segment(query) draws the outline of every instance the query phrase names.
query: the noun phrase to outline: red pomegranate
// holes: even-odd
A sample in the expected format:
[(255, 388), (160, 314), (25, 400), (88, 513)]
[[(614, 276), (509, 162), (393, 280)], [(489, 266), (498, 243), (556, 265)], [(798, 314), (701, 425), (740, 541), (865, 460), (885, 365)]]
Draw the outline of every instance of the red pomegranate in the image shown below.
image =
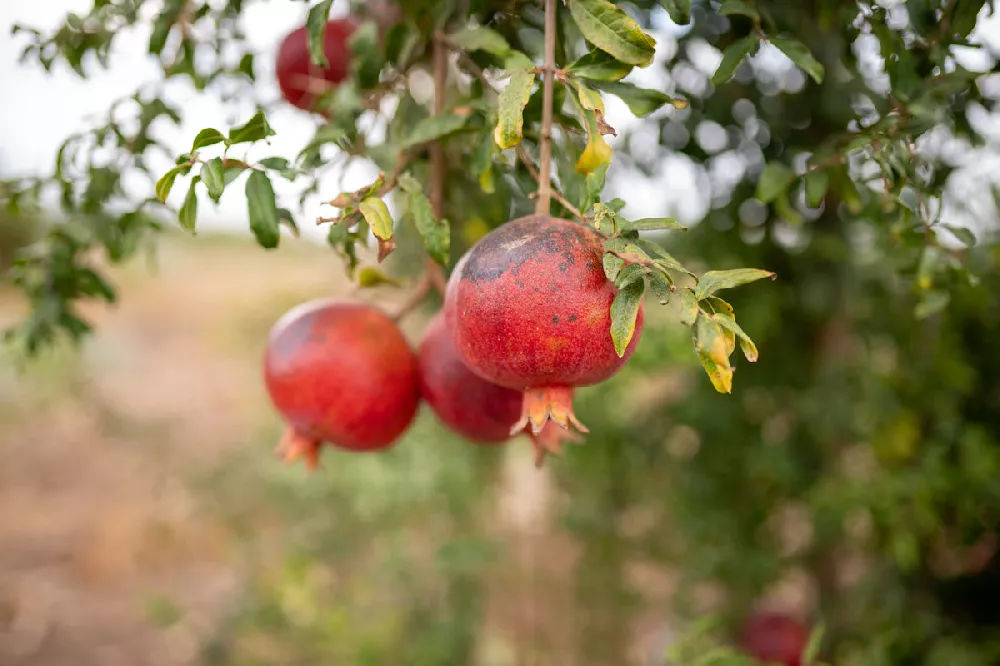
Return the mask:
[[(453, 431), (471, 441), (482, 444), (499, 444), (511, 440), (511, 429), (519, 417), (523, 398), (521, 392), (494, 384), (471, 372), (464, 364), (458, 354), (446, 325), (444, 313), (440, 312), (428, 324), (418, 351), (418, 369), (422, 396), (442, 423)], [(551, 421), (538, 435), (530, 434), (536, 450), (536, 464), (541, 464), (547, 453), (560, 453), (563, 441), (573, 436)]]
[(328, 67), (322, 68), (312, 63), (309, 52), (307, 28), (303, 26), (289, 33), (281, 43), (277, 52), (275, 69), (279, 87), (285, 100), (298, 108), (309, 111), (314, 110), (320, 96), (349, 76), (351, 55), (348, 42), (357, 25), (351, 18), (330, 20), (326, 25), (324, 36), (324, 52), (328, 61)]
[(809, 637), (807, 629), (804, 625), (792, 616), (774, 611), (758, 611), (751, 615), (744, 625), (741, 640), (741, 644), (746, 653), (763, 663), (770, 664), (780, 664), (784, 666), (800, 666), (801, 656), (807, 644)]
[(419, 403), (419, 388), (415, 355), (394, 321), (378, 309), (364, 304), (321, 300), (303, 304), (284, 314), (272, 328), (264, 359), (265, 383), (272, 402), (289, 426), (279, 446), (279, 453), (289, 460), (304, 456), (311, 470), (317, 465), (320, 444), (325, 442), (343, 449), (355, 451), (373, 451), (389, 448), (412, 422)]
[(644, 310), (639, 310), (634, 335), (621, 358), (616, 353), (610, 333), (610, 306), (618, 290), (603, 273), (603, 237), (590, 227), (545, 215), (531, 215), (507, 223), (485, 235), (458, 263), (448, 283), (445, 306), (448, 326), (463, 362), (475, 373), (494, 383), (523, 392), (521, 416), (512, 433), (530, 426), (537, 435), (550, 418), (567, 430), (571, 425), (583, 432), (587, 430), (572, 411), (572, 387), (591, 385), (610, 378), (625, 364), (640, 339)]

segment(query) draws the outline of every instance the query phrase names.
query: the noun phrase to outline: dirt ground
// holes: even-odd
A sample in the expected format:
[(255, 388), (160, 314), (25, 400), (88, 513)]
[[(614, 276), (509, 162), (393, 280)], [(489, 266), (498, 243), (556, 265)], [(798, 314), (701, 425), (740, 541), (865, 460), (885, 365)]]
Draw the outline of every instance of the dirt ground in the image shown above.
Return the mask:
[[(175, 666), (194, 662), (200, 632), (208, 628), (240, 578), (227, 555), (226, 533), (201, 507), (185, 481), (192, 471), (206, 468), (251, 438), (271, 415), (261, 410), (263, 396), (252, 349), (245, 340), (263, 339), (274, 313), (299, 300), (340, 293), (347, 289), (338, 260), (301, 242), (276, 253), (264, 253), (230, 241), (207, 239), (198, 243), (172, 241), (162, 244), (154, 271), (141, 262), (115, 274), (122, 291), (120, 307), (88, 310), (100, 331), (78, 356), (61, 350), (19, 372), (6, 359), (0, 369), (0, 663), (4, 666)], [(185, 609), (184, 621), (161, 631), (152, 620), (171, 610), (157, 599), (163, 594)], [(19, 301), (10, 293), (0, 295), (0, 321), (6, 324), (19, 314)], [(254, 329), (244, 336), (234, 321)]]

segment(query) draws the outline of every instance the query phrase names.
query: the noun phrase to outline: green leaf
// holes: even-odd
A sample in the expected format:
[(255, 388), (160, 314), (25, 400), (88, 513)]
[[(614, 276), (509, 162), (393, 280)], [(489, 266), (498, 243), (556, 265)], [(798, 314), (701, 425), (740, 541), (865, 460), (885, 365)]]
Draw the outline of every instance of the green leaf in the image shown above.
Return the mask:
[(307, 15), (306, 24), (308, 39), (308, 47), (312, 64), (325, 69), (329, 64), (325, 54), (325, 31), (333, 0), (322, 0), (321, 2), (311, 7)]
[(364, 267), (358, 272), (357, 279), (358, 285), (363, 288), (370, 288), (382, 285), (402, 286), (399, 280), (387, 276), (376, 268), (372, 267)]
[(280, 224), (273, 188), (269, 178), (264, 172), (252, 171), (246, 183), (245, 190), (247, 200), (249, 221), (250, 227), (258, 243), (265, 248), (270, 249), (278, 247), (280, 237)]
[(784, 193), (795, 179), (795, 174), (790, 168), (779, 162), (769, 162), (765, 167), (759, 178), (756, 190), (756, 198), (763, 203), (769, 203)]
[(221, 132), (213, 128), (206, 128), (199, 131), (194, 140), (190, 152), (195, 152), (201, 148), (223, 142), (227, 139)]
[(653, 296), (660, 304), (665, 305), (669, 303), (672, 292), (672, 286), (665, 276), (660, 273), (654, 271), (649, 273), (649, 287)]
[(498, 122), (494, 134), (494, 140), (501, 149), (507, 149), (515, 146), (521, 141), (523, 133), (523, 111), (530, 97), (531, 91), (535, 81), (535, 74), (534, 69), (512, 70), (508, 84), (500, 94), (498, 102), (499, 106)]
[(807, 643), (802, 652), (800, 661), (803, 666), (813, 666), (818, 658), (820, 649), (826, 632), (826, 628), (824, 622), (820, 622), (811, 630)]
[(698, 300), (695, 296), (694, 291), (686, 287), (681, 290), (681, 306), (679, 315), (679, 319), (682, 324), (689, 326), (693, 326), (700, 311)]
[(436, 220), (430, 201), (425, 195), (420, 182), (413, 178), (405, 175), (400, 178), (400, 187), (406, 193), (408, 213), (412, 216), (414, 224), (422, 238), (424, 245), (431, 257), (441, 265), (447, 265), (450, 259), (450, 228), (447, 220)]
[(691, 6), (690, 0), (659, 0), (660, 5), (665, 9), (668, 15), (673, 22), (678, 25), (686, 25), (690, 23), (690, 18)]
[(393, 25), (386, 35), (385, 42), (385, 52), (387, 60), (398, 69), (404, 69), (415, 49), (420, 42), (421, 37), (418, 29), (409, 22), (402, 21)]
[(276, 134), (270, 126), (263, 112), (259, 110), (247, 123), (231, 130), (229, 134), (229, 144), (236, 144), (257, 141)]
[(474, 27), (460, 30), (447, 36), (449, 41), (467, 51), (481, 50), (500, 57), (506, 56), (511, 50), (505, 38), (493, 29), (486, 27)]
[(638, 264), (628, 264), (620, 271), (615, 281), (615, 286), (619, 289), (623, 289), (637, 280), (642, 280), (649, 270)]
[(942, 290), (924, 290), (921, 294), (918, 302), (914, 310), (914, 316), (918, 319), (924, 319), (940, 312), (947, 306), (950, 300), (950, 293)]
[(811, 53), (806, 46), (797, 40), (784, 37), (773, 37), (768, 40), (789, 58), (794, 63), (804, 71), (817, 83), (822, 83), (824, 76), (824, 67)]
[(634, 336), (637, 317), (645, 287), (644, 281), (640, 279), (630, 283), (619, 291), (615, 297), (610, 307), (611, 327), (610, 331), (616, 352), (619, 357), (623, 357), (628, 346)]
[(674, 98), (657, 90), (642, 88), (626, 82), (605, 81), (603, 82), (594, 82), (593, 86), (603, 91), (619, 97), (628, 107), (632, 113), (638, 117), (644, 117), (664, 106), (675, 102)]
[(653, 260), (656, 265), (665, 270), (671, 270), (693, 276), (691, 272), (684, 267), (681, 263), (658, 244), (648, 239), (640, 238), (636, 242)]
[(488, 133), (483, 133), (480, 142), (473, 153), (472, 162), (473, 173), (477, 175), (480, 186), (484, 193), (491, 194), (495, 191), (495, 184), (493, 176), (493, 156), (495, 144), (492, 136)]
[(808, 172), (805, 176), (805, 192), (807, 205), (812, 208), (816, 208), (820, 206), (826, 194), (829, 184), (829, 177), (826, 171), (822, 169), (818, 169)]
[(618, 81), (632, 71), (634, 65), (623, 63), (604, 51), (597, 49), (586, 54), (572, 63), (566, 68), (568, 72), (577, 77), (585, 79), (603, 81)]
[(424, 118), (417, 122), (408, 136), (401, 144), (401, 148), (405, 149), (444, 137), (458, 131), (464, 127), (468, 119), (468, 115), (448, 114), (443, 114)]
[(751, 33), (729, 45), (723, 52), (721, 62), (712, 77), (712, 84), (719, 85), (729, 80), (745, 57), (754, 55), (760, 47), (760, 37), (755, 33)]
[[(958, 0), (953, 11), (949, 27), (949, 31), (954, 38), (965, 39), (976, 26), (979, 14), (986, 3), (986, 0)], [(995, 11), (991, 0), (991, 11)]]
[(603, 115), (605, 109), (603, 100), (599, 92), (587, 86), (584, 82), (577, 79), (571, 79), (570, 84), (577, 92), (577, 97), (581, 105), (586, 109), (600, 112)]
[(635, 66), (644, 67), (650, 64), (653, 60), (655, 48), (655, 40), (644, 32), (624, 11), (606, 0), (569, 0), (569, 9), (573, 19), (586, 39), (618, 60)]
[(259, 164), (265, 168), (279, 171), (283, 171), (289, 169), (290, 165), (287, 159), (282, 157), (269, 157), (259, 160)]
[(201, 179), (204, 184), (211, 199), (218, 202), (224, 192), (225, 186), (223, 163), (221, 158), (217, 157), (204, 163), (200, 173)]
[(732, 389), (733, 371), (728, 359), (728, 338), (718, 323), (703, 313), (698, 313), (693, 330), (693, 339), (697, 355), (716, 390), (721, 393), (731, 393)]
[(971, 230), (967, 228), (948, 224), (941, 224), (937, 226), (945, 228), (958, 238), (962, 242), (968, 246), (973, 246), (976, 244), (976, 240), (975, 236)]
[(735, 287), (765, 278), (776, 279), (776, 274), (765, 270), (749, 268), (721, 271), (708, 271), (702, 275), (695, 291), (696, 299), (701, 300), (721, 290)]
[(178, 214), (180, 224), (183, 229), (193, 233), (196, 229), (198, 201), (195, 187), (200, 178), (196, 175), (191, 181), (183, 203)]
[(616, 255), (610, 252), (606, 252), (603, 256), (603, 265), (606, 276), (608, 280), (615, 281), (623, 267), (625, 266), (625, 261)]
[(185, 172), (191, 167), (188, 165), (181, 165), (170, 170), (161, 177), (155, 184), (155, 194), (157, 198), (161, 203), (165, 203), (173, 186), (177, 176), (183, 172)]
[(617, 219), (619, 232), (633, 231), (656, 230), (679, 230), (686, 231), (688, 228), (671, 218), (643, 218), (633, 221), (618, 217)]
[(719, 8), (718, 13), (722, 15), (742, 15), (755, 20), (760, 20), (760, 15), (756, 8), (752, 7), (742, 0), (724, 0)]
[(379, 245), (378, 260), (380, 264), (395, 248), (395, 243), (393, 239), (393, 221), (385, 203), (381, 198), (370, 196), (360, 202), (359, 209), (365, 220), (378, 240)]

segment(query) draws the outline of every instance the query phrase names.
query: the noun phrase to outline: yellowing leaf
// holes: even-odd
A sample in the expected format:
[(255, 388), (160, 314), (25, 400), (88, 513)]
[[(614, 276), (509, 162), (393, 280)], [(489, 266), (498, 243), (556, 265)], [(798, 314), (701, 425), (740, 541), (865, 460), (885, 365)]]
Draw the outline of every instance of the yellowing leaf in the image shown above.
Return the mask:
[(645, 284), (641, 278), (630, 283), (618, 292), (610, 307), (611, 327), (610, 331), (616, 352), (619, 357), (623, 356), (634, 335), (636, 326), (636, 320), (640, 306)]
[(360, 287), (365, 288), (370, 288), (385, 284), (398, 287), (402, 285), (397, 279), (387, 276), (376, 268), (372, 267), (364, 267), (358, 272), (357, 280)]
[(703, 314), (699, 314), (695, 322), (693, 333), (694, 346), (698, 357), (710, 380), (717, 391), (721, 393), (728, 393), (732, 392), (733, 370), (729, 362), (727, 350), (727, 338), (722, 328), (714, 321)]
[(708, 271), (700, 278), (695, 293), (696, 298), (700, 300), (710, 296), (720, 290), (735, 287), (765, 278), (776, 279), (776, 274), (765, 270), (748, 268), (723, 271)]
[(599, 92), (590, 88), (580, 80), (572, 79), (571, 84), (576, 90), (580, 103), (585, 109), (592, 110), (598, 110), (602, 115), (605, 111), (603, 100)]
[(573, 19), (586, 39), (618, 60), (623, 62), (641, 67), (649, 65), (653, 60), (655, 48), (655, 40), (647, 34), (621, 9), (606, 0), (569, 0), (568, 6)]
[(361, 213), (379, 242), (378, 260), (380, 264), (395, 248), (395, 243), (393, 239), (393, 221), (386, 205), (383, 200), (377, 197), (372, 196), (362, 200), (358, 206)]
[(535, 79), (534, 69), (524, 69), (512, 71), (508, 84), (500, 94), (499, 99), (498, 123), (494, 133), (494, 140), (501, 149), (507, 149), (515, 146), (521, 141), (523, 133), (523, 111), (528, 102)]
[(575, 167), (577, 172), (585, 174), (591, 173), (603, 165), (610, 163), (613, 151), (601, 133), (598, 124), (596, 115), (593, 110), (584, 110), (584, 115), (586, 123), (588, 136), (588, 142)]

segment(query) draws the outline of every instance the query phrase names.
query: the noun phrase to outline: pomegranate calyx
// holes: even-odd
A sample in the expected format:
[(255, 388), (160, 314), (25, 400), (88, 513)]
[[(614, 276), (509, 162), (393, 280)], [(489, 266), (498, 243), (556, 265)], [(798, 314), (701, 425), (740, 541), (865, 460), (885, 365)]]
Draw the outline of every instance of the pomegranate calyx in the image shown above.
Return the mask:
[(535, 450), (535, 468), (541, 468), (548, 454), (557, 455), (562, 455), (563, 445), (566, 441), (575, 444), (583, 443), (583, 439), (579, 434), (563, 428), (557, 422), (553, 421), (546, 424), (539, 434), (529, 434), (533, 446)]
[(511, 429), (512, 436), (526, 429), (530, 422), (531, 432), (535, 435), (540, 434), (548, 421), (553, 421), (565, 430), (570, 430), (571, 426), (580, 432), (589, 433), (588, 429), (574, 416), (572, 405), (573, 388), (569, 387), (544, 387), (525, 390), (523, 399), (521, 418)]
[(301, 458), (304, 460), (307, 470), (313, 473), (318, 467), (321, 442), (315, 439), (302, 434), (289, 426), (284, 432), (275, 451), (276, 455), (286, 463), (290, 464)]

